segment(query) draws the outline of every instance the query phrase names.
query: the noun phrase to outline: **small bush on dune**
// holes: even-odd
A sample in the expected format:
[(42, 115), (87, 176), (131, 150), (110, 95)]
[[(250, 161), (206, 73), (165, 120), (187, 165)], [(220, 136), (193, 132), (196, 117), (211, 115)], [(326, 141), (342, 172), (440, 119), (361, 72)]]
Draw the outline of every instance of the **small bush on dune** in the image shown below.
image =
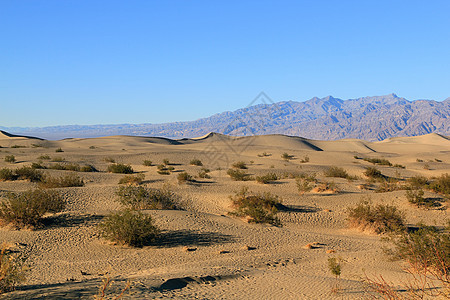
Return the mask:
[(32, 228), (41, 225), (42, 218), (45, 213), (55, 213), (63, 210), (65, 206), (65, 202), (57, 191), (49, 191), (38, 189), (18, 193), (8, 193), (5, 198), (0, 204), (0, 218), (4, 223), (13, 225), (19, 228), (32, 227)]
[(80, 177), (78, 175), (72, 174), (62, 176), (58, 177), (45, 176), (41, 182), (40, 181), (40, 186), (43, 188), (54, 188), (73, 187), (80, 187), (84, 186), (84, 180)]
[(199, 171), (198, 176), (200, 178), (210, 179), (211, 177), (211, 175), (207, 174), (211, 171), (210, 170), (206, 168), (203, 168)]
[(42, 181), (43, 177), (43, 173), (40, 171), (32, 168), (32, 167), (25, 166), (20, 168), (19, 168), (14, 171), (18, 178), (18, 179), (29, 180), (32, 182), (38, 182)]
[(15, 163), (16, 161), (16, 159), (14, 155), (7, 155), (6, 157), (5, 155), (4, 161), (8, 163)]
[(80, 171), (83, 172), (98, 172), (98, 170), (92, 165), (86, 164), (88, 165), (85, 165), (81, 167), (80, 166)]
[(241, 161), (240, 161), (233, 163), (232, 167), (238, 169), (248, 169), (248, 168), (245, 162)]
[(127, 175), (120, 179), (119, 184), (125, 184), (138, 185), (142, 183), (145, 178), (145, 175), (143, 174), (140, 174), (136, 175)]
[(369, 162), (373, 164), (381, 165), (392, 166), (392, 164), (389, 160), (381, 158), (363, 158), (363, 160)]
[(190, 161), (190, 165), (199, 166), (203, 166), (203, 163), (198, 159), (193, 159)]
[(0, 168), (0, 181), (9, 181), (16, 180), (17, 178), (16, 174), (10, 169), (6, 168), (2, 168), (1, 170)]
[(147, 245), (154, 240), (155, 240), (160, 232), (158, 228), (153, 224), (153, 220), (150, 215), (145, 215), (141, 212), (127, 209), (108, 215), (103, 222), (99, 224), (99, 229), (102, 236), (111, 241), (117, 243), (137, 247), (141, 247)]
[(163, 164), (165, 165), (169, 165), (170, 163), (169, 159), (163, 159)]
[(233, 169), (229, 169), (227, 172), (227, 174), (233, 179), (231, 180), (240, 181), (245, 181), (250, 180), (250, 178), (249, 174), (244, 172), (245, 171)]
[(45, 169), (47, 168), (40, 163), (33, 162), (31, 165), (31, 168), (36, 169)]
[(143, 163), (144, 166), (152, 166), (152, 161), (150, 160), (144, 160)]
[(346, 170), (340, 167), (334, 166), (330, 166), (324, 173), (324, 175), (327, 177), (332, 177), (345, 178), (349, 178), (349, 175)]
[(405, 220), (404, 213), (400, 211), (396, 206), (379, 204), (374, 206), (368, 201), (362, 201), (355, 207), (348, 209), (348, 220), (351, 227), (360, 228), (358, 229), (372, 231), (378, 234), (403, 230), (405, 229)]
[(268, 173), (268, 174), (260, 176), (256, 176), (256, 181), (259, 183), (266, 184), (270, 183), (279, 179), (278, 176), (274, 173)]
[(194, 180), (193, 176), (192, 176), (186, 172), (181, 172), (183, 173), (179, 173), (177, 176), (178, 183), (181, 184), (188, 182), (193, 182)]
[(111, 163), (115, 163), (115, 159), (111, 157), (107, 157), (103, 159), (105, 160), (103, 161)]
[[(167, 165), (161, 164), (157, 166), (157, 173), (161, 175), (170, 175), (170, 172), (174, 169), (173, 167), (167, 167)], [(169, 168), (170, 168), (172, 169), (170, 170)]]
[(25, 257), (22, 255), (16, 255), (7, 250), (7, 246), (4, 244), (0, 246), (0, 294), (14, 290), (16, 285), (24, 281), (25, 281), (26, 270), (25, 263)]
[(60, 153), (61, 152), (65, 152), (61, 149), (63, 148), (59, 148), (55, 150), (55, 152)]
[(283, 160), (288, 161), (292, 160), (294, 157), (294, 155), (289, 155), (289, 154), (285, 152), (285, 153), (282, 154), (281, 157)]
[(230, 196), (231, 201), (232, 200), (235, 211), (230, 214), (242, 217), (247, 217), (249, 222), (260, 223), (267, 223), (275, 225), (279, 225), (280, 223), (276, 215), (278, 211), (277, 206), (281, 204), (280, 199), (276, 196), (269, 194), (271, 193), (257, 194), (249, 194), (248, 189), (244, 187), (234, 196)]
[(414, 176), (408, 179), (407, 178), (407, 183), (413, 188), (422, 188), (427, 186), (429, 181), (426, 177), (419, 175), (415, 176)]
[(418, 207), (422, 207), (429, 208), (435, 206), (439, 206), (440, 204), (436, 200), (429, 198), (425, 198), (424, 195), (424, 191), (421, 189), (410, 189), (406, 191), (406, 197), (409, 203), (410, 203), (417, 206)]
[(116, 193), (119, 197), (119, 200), (121, 204), (133, 209), (177, 209), (178, 207), (179, 197), (174, 193), (168, 189), (157, 189), (140, 186), (123, 186), (118, 189)]
[(63, 162), (66, 160), (64, 158), (60, 157), (55, 157), (50, 161), (55, 162)]
[(43, 160), (49, 160), (52, 158), (48, 155), (42, 155), (38, 157), (38, 159)]
[(111, 173), (131, 174), (134, 172), (133, 168), (129, 165), (127, 165), (119, 163), (115, 163), (108, 166), (107, 171)]
[(450, 195), (450, 176), (448, 173), (444, 174), (443, 174), (430, 183), (429, 187), (433, 192), (443, 194), (447, 196), (448, 198)]
[(363, 174), (371, 179), (380, 180), (386, 179), (385, 178), (385, 177), (381, 172), (381, 171), (374, 167), (368, 167), (364, 173)]
[(298, 177), (297, 179), (296, 177), (296, 182), (297, 188), (300, 194), (303, 194), (312, 190), (314, 186), (314, 184), (310, 181), (307, 180), (303, 178)]

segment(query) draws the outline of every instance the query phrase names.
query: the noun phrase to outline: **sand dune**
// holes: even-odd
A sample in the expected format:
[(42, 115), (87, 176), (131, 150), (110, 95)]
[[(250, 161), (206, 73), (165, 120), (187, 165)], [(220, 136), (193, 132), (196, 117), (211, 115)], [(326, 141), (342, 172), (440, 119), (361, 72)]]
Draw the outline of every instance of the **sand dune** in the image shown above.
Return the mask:
[[(409, 204), (403, 190), (381, 193), (359, 188), (366, 182), (363, 171), (374, 164), (353, 157), (373, 157), (389, 159), (392, 163), (404, 165), (405, 169), (376, 165), (387, 176), (405, 179), (415, 175), (436, 176), (450, 172), (450, 143), (447, 137), (436, 135), (406, 138), (397, 138), (375, 143), (352, 139), (328, 142), (281, 135), (246, 137), (231, 137), (215, 133), (192, 139), (171, 140), (166, 138), (119, 136), (85, 139), (68, 139), (57, 141), (42, 141), (27, 137), (18, 137), (0, 132), (1, 155), (14, 155), (18, 162), (12, 165), (0, 159), (0, 168), (15, 168), (37, 162), (50, 167), (54, 157), (63, 158), (62, 164), (93, 164), (100, 172), (88, 173), (76, 172), (85, 181), (85, 186), (58, 189), (68, 203), (64, 211), (47, 217), (47, 226), (39, 230), (16, 230), (6, 227), (0, 228), (0, 240), (11, 244), (13, 249), (29, 256), (30, 270), (26, 282), (15, 291), (4, 295), (5, 299), (59, 298), (64, 299), (92, 299), (106, 273), (116, 281), (110, 292), (117, 294), (130, 279), (133, 286), (124, 299), (334, 299), (364, 299), (365, 289), (360, 279), (363, 274), (378, 274), (398, 285), (402, 284), (406, 274), (397, 262), (391, 262), (380, 250), (385, 244), (376, 236), (349, 229), (346, 222), (347, 208), (368, 197), (375, 203), (393, 203), (405, 212), (409, 224), (421, 222), (431, 225), (444, 225), (449, 218), (446, 209), (420, 209)], [(109, 163), (106, 159), (131, 165), (135, 172), (145, 174), (145, 185), (155, 188), (167, 187), (181, 197), (185, 210), (150, 210), (143, 213), (151, 215), (162, 231), (161, 235), (152, 245), (136, 248), (113, 245), (99, 236), (97, 226), (108, 213), (121, 209), (116, 192), (123, 174), (106, 173)], [(244, 186), (253, 192), (269, 192), (282, 198), (284, 207), (278, 214), (282, 226), (251, 224), (229, 214), (232, 210), (230, 197)], [(260, 184), (253, 180), (244, 182), (231, 180), (225, 171), (236, 161), (246, 161), (251, 176), (275, 173), (282, 178), (272, 184)], [(300, 194), (293, 176), (301, 172), (315, 174), (320, 183), (333, 181), (340, 192), (334, 193), (309, 192)], [(327, 268), (327, 259), (334, 256), (345, 260), (340, 281), (344, 291), (341, 296), (330, 293), (336, 280)], [(211, 178), (197, 178), (193, 184), (179, 184), (176, 177), (183, 170), (196, 177), (202, 167), (189, 165), (192, 158), (200, 159), (210, 171)], [(0, 197), (9, 191), (22, 191), (36, 187), (36, 183), (21, 180), (0, 182)], [(331, 165), (342, 167), (360, 179), (353, 180), (325, 177), (322, 172)], [(156, 165), (160, 164), (167, 158), (176, 170), (168, 175), (158, 175)], [(46, 169), (45, 174), (59, 176), (75, 172)], [(287, 162), (280, 157), (285, 151), (294, 157)], [(143, 160), (152, 160), (153, 166), (143, 166)], [(443, 197), (427, 191), (427, 197)], [(51, 160), (41, 160), (42, 155), (49, 155)], [(11, 148), (19, 144), (26, 148)], [(60, 147), (64, 152), (54, 152)], [(443, 208), (449, 204), (443, 200)], [(30, 146), (39, 143), (42, 147)], [(311, 249), (305, 246), (314, 243)], [(307, 156), (310, 161), (301, 160)]]

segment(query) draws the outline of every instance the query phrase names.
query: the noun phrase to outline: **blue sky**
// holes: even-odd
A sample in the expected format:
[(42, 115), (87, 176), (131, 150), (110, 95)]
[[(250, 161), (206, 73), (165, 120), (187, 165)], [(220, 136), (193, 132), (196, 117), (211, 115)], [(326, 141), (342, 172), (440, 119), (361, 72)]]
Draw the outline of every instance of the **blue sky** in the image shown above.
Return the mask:
[(316, 96), (323, 97), (329, 95), (344, 99), (393, 93), (411, 100), (420, 99), (443, 100), (450, 96), (450, 1), (178, 1), (148, 1), (0, 0), (0, 126), (40, 126), (80, 124), (156, 123), (192, 120), (221, 112), (245, 107), (263, 90), (276, 102), (288, 100), (303, 101)]

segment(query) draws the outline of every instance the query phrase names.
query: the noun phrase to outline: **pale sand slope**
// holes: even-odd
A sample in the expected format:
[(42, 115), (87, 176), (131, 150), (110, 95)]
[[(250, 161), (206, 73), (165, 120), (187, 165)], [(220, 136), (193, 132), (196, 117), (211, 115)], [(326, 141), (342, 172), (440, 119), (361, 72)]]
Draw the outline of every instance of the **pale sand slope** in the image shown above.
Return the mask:
[[(129, 278), (132, 282), (132, 289), (126, 294), (125, 299), (175, 298), (180, 299), (344, 299), (360, 299), (365, 297), (361, 279), (365, 274), (379, 274), (399, 285), (406, 277), (398, 262), (389, 262), (381, 249), (384, 245), (377, 236), (348, 229), (346, 224), (347, 208), (369, 196), (374, 203), (393, 203), (406, 212), (408, 223), (422, 222), (432, 225), (444, 225), (448, 219), (447, 210), (423, 210), (412, 206), (407, 202), (404, 191), (376, 193), (372, 190), (360, 190), (357, 186), (365, 182), (363, 171), (371, 164), (353, 157), (383, 157), (395, 164), (405, 165), (406, 169), (377, 166), (386, 176), (407, 178), (419, 174), (430, 177), (450, 172), (450, 140), (435, 134), (411, 138), (398, 138), (372, 143), (359, 140), (321, 141), (278, 135), (236, 138), (215, 134), (196, 139), (171, 140), (158, 138), (120, 136), (90, 139), (70, 139), (52, 142), (12, 136), (2, 132), (0, 139), (1, 153), (0, 167), (15, 168), (37, 162), (40, 155), (64, 158), (66, 162), (93, 165), (102, 172), (94, 173), (79, 173), (86, 182), (85, 187), (60, 189), (68, 203), (66, 210), (55, 217), (49, 216), (47, 227), (37, 231), (0, 229), (0, 240), (15, 245), (14, 249), (29, 255), (30, 270), (27, 281), (14, 292), (4, 295), (8, 299), (34, 299), (39, 298), (92, 299), (107, 271), (115, 281), (112, 292), (123, 287)], [(186, 206), (186, 211), (147, 211), (164, 232), (154, 245), (138, 249), (111, 245), (99, 237), (96, 226), (107, 213), (121, 208), (115, 194), (121, 174), (104, 173), (109, 163), (104, 158), (113, 158), (117, 162), (131, 164), (135, 171), (144, 173), (149, 187), (160, 187), (169, 184), (171, 189), (182, 197)], [(244, 186), (255, 192), (270, 192), (281, 197), (287, 209), (278, 213), (283, 227), (247, 223), (227, 214), (232, 210), (229, 197)], [(280, 175), (299, 172), (316, 173), (320, 181), (335, 181), (340, 191), (336, 194), (298, 193), (295, 180), (288, 177), (264, 186), (253, 181), (241, 182), (232, 181), (225, 173), (232, 163), (241, 160), (247, 162), (252, 176), (274, 172)], [(145, 159), (153, 160), (154, 166), (166, 158), (173, 162), (176, 171), (184, 170), (195, 176), (201, 168), (188, 165), (191, 158), (199, 158), (211, 171), (212, 179), (198, 179), (198, 184), (180, 185), (176, 181), (177, 171), (167, 176), (157, 174), (155, 166), (148, 167), (141, 165)], [(327, 268), (327, 259), (331, 256), (341, 257), (345, 261), (340, 282), (344, 292), (337, 296), (329, 294), (336, 281)], [(324, 178), (323, 171), (331, 165), (343, 167), (351, 174), (362, 178), (352, 182), (337, 178)], [(22, 181), (0, 182), (0, 193), (25, 190), (34, 187), (33, 183)], [(4, 162), (3, 156), (16, 155), (17, 163), (13, 165)], [(296, 157), (287, 163), (280, 158), (284, 151)], [(51, 175), (67, 174), (71, 171), (44, 170)], [(304, 249), (305, 244), (319, 242), (316, 249)], [(187, 252), (182, 249), (186, 246), (197, 247), (197, 251)], [(309, 156), (309, 163), (300, 163), (305, 156)], [(14, 145), (24, 145), (28, 148), (9, 148)], [(266, 157), (258, 157), (263, 151), (271, 155)], [(54, 153), (59, 146), (63, 149), (63, 153)], [(336, 250), (335, 254), (326, 254), (329, 249)], [(253, 250), (244, 249), (245, 245), (252, 246)], [(426, 163), (430, 170), (423, 169)], [(47, 160), (42, 164), (53, 164)], [(222, 249), (228, 252), (219, 254)]]

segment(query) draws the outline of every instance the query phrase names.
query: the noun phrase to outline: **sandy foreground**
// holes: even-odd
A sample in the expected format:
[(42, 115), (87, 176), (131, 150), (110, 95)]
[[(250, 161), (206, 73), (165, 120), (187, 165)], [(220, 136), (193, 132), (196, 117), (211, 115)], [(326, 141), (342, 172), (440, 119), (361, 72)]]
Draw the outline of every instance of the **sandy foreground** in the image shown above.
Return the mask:
[[(374, 165), (353, 156), (383, 158), (407, 168), (376, 166), (384, 175), (405, 179), (415, 175), (436, 176), (450, 172), (450, 138), (435, 134), (405, 138), (394, 138), (380, 142), (367, 142), (359, 140), (317, 141), (279, 135), (236, 138), (214, 134), (196, 139), (170, 140), (161, 138), (118, 136), (100, 138), (48, 141), (0, 133), (0, 168), (14, 168), (30, 165), (43, 155), (63, 158), (66, 163), (93, 164), (100, 172), (78, 173), (85, 181), (85, 187), (60, 188), (68, 204), (64, 211), (48, 218), (47, 226), (38, 230), (14, 230), (10, 228), (0, 228), (0, 242), (7, 242), (14, 249), (28, 255), (29, 271), (26, 282), (10, 293), (3, 295), (3, 299), (93, 299), (105, 277), (111, 278), (114, 282), (108, 293), (115, 296), (130, 280), (132, 288), (125, 293), (124, 299), (361, 299), (365, 298), (364, 274), (381, 276), (399, 286), (406, 279), (401, 263), (389, 261), (381, 249), (386, 246), (379, 236), (349, 229), (346, 222), (347, 208), (368, 197), (375, 203), (393, 203), (406, 212), (408, 224), (444, 225), (448, 219), (447, 202), (439, 209), (423, 210), (409, 204), (403, 191), (379, 193), (357, 187), (366, 182), (363, 173), (366, 167)], [(113, 245), (99, 236), (97, 226), (105, 215), (121, 207), (115, 192), (123, 175), (104, 172), (109, 164), (105, 158), (111, 158), (119, 163), (130, 164), (136, 173), (144, 173), (146, 186), (158, 188), (168, 186), (184, 200), (186, 210), (160, 210), (144, 211), (152, 216), (163, 233), (153, 245), (136, 248)], [(278, 213), (282, 226), (252, 224), (228, 214), (232, 210), (230, 197), (243, 186), (254, 192), (269, 192), (280, 197), (286, 208)], [(316, 173), (319, 181), (333, 181), (339, 189), (338, 193), (298, 193), (295, 179), (288, 175), (302, 172)], [(246, 161), (250, 175), (260, 175), (275, 172), (283, 178), (271, 184), (260, 184), (255, 181), (232, 181), (225, 171), (236, 161)], [(189, 165), (192, 158), (199, 158), (211, 172), (211, 179), (198, 179), (194, 184), (178, 184), (177, 173), (183, 171), (196, 176), (202, 167)], [(344, 262), (340, 280), (341, 294), (330, 293), (337, 281), (327, 268), (328, 257), (340, 257)], [(361, 178), (353, 181), (324, 177), (323, 172), (330, 166), (338, 166)], [(25, 181), (0, 182), (0, 193), (32, 189), (36, 184)], [(156, 166), (167, 158), (176, 170), (171, 175), (158, 175)], [(43, 170), (53, 176), (69, 173), (73, 171)], [(6, 163), (3, 158), (13, 154), (18, 161), (14, 164)], [(284, 152), (295, 156), (288, 163), (280, 158)], [(153, 166), (143, 166), (143, 160), (152, 160)], [(271, 156), (258, 157), (263, 151)], [(315, 242), (311, 250), (304, 246)], [(310, 162), (301, 162), (307, 155)], [(441, 196), (426, 192), (429, 197)], [(15, 145), (27, 147), (23, 148), (10, 148)], [(55, 153), (60, 147), (65, 152)]]

